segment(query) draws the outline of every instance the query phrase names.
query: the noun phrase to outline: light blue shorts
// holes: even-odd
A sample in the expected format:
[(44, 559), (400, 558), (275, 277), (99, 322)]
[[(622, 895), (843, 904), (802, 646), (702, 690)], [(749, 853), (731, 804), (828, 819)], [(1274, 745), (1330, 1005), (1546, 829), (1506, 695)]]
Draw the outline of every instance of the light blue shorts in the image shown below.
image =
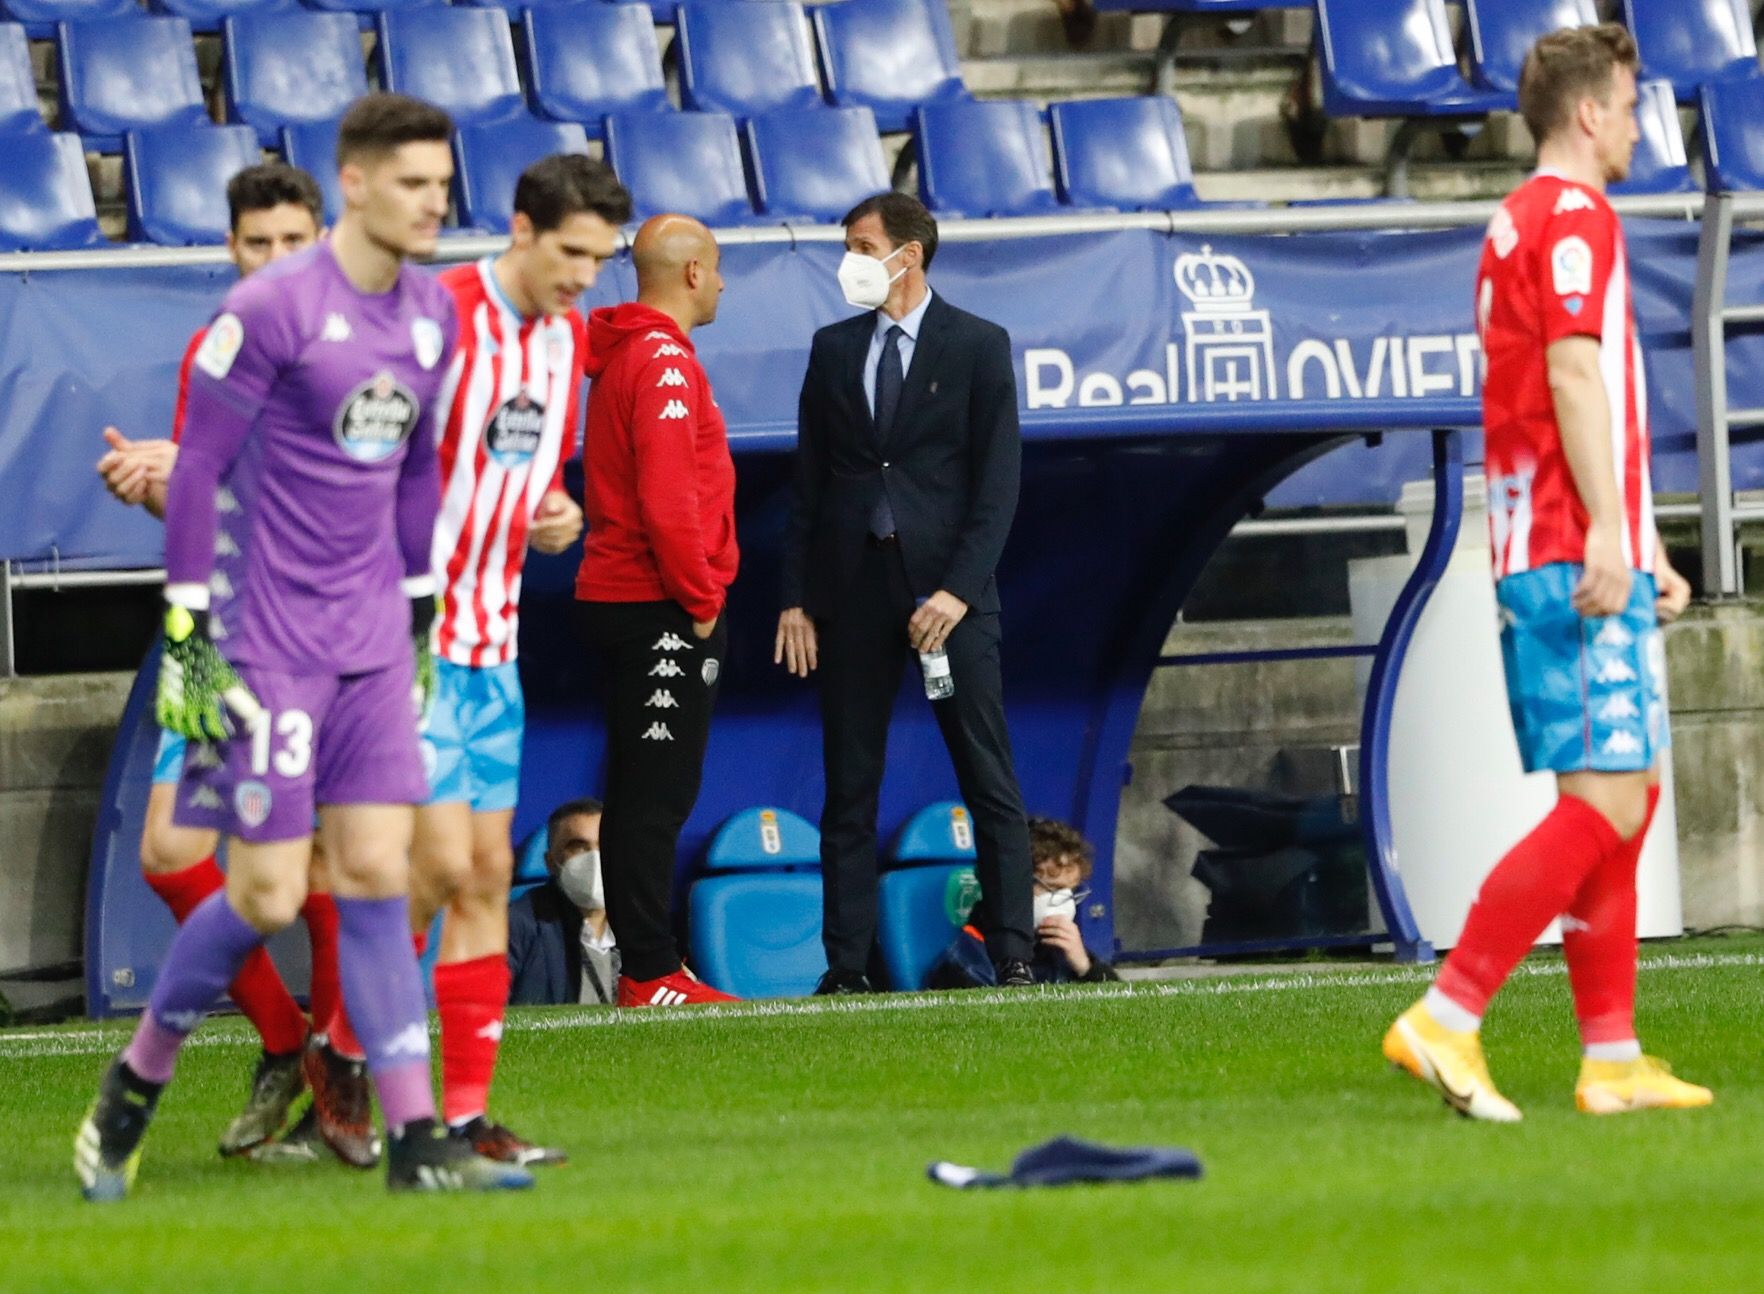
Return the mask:
[(475, 813), (513, 809), (517, 801), (524, 725), (524, 701), (516, 662), (477, 669), (438, 659), (436, 697), (423, 733), (422, 754), (431, 789), (429, 803), (468, 802)]
[(186, 753), (186, 738), (167, 730), (161, 729), (151, 781), (154, 785), (175, 784), (180, 780)]
[(1636, 572), (1628, 606), (1618, 615), (1587, 620), (1574, 611), (1570, 598), (1583, 570), (1579, 564), (1556, 563), (1500, 580), (1496, 590), (1502, 618), (1502, 646), (1510, 709), (1524, 766), (1528, 772), (1632, 772), (1650, 769), (1670, 744), (1665, 701), (1663, 639), (1657, 621), (1655, 580)]

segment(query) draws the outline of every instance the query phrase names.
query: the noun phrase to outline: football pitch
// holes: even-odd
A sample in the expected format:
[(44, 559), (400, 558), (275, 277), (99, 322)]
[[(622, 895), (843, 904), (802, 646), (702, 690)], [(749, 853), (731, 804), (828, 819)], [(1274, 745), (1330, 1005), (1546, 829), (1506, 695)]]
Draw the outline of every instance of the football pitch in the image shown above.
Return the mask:
[[(1369, 964), (1135, 985), (631, 1012), (582, 1009), (511, 1013), (493, 1107), (526, 1135), (565, 1144), (574, 1157), (528, 1193), (494, 1197), (387, 1197), (380, 1177), (327, 1163), (270, 1166), (218, 1159), (214, 1139), (243, 1096), (254, 1051), (240, 1021), (211, 1021), (188, 1049), (150, 1135), (134, 1197), (115, 1207), (82, 1204), (69, 1167), (72, 1132), (125, 1025), (0, 1031), (0, 1288), (9, 1291), (704, 1291), (1500, 1291), (1743, 1290), (1764, 1285), (1764, 1049), (1760, 1049), (1764, 938), (1654, 944), (1644, 951), (1638, 1018), (1645, 1044), (1718, 1094), (1713, 1109), (1593, 1119), (1572, 1110), (1577, 1048), (1560, 960), (1534, 956), (1495, 1005), (1484, 1031), (1496, 1080), (1527, 1114), (1520, 1126), (1468, 1124), (1380, 1061), (1379, 1034), (1425, 983), (1426, 971)], [(926, 1182), (934, 1158), (1002, 1169), (1019, 1149), (1063, 1132), (1118, 1143), (1187, 1145), (1206, 1165), (1202, 1182), (957, 1193)]]

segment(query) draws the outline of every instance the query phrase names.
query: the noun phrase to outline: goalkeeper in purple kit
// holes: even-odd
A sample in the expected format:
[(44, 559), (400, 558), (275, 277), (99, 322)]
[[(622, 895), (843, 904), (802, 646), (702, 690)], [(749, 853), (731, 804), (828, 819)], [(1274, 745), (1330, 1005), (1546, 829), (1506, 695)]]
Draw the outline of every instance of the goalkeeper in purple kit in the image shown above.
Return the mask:
[(186, 433), (167, 496), (167, 612), (158, 704), (160, 724), (191, 739), (174, 820), (227, 833), (228, 886), (193, 911), (172, 943), (134, 1037), (105, 1073), (97, 1100), (75, 1139), (75, 1167), (88, 1200), (120, 1199), (131, 1185), (146, 1129), (182, 1044), (254, 949), (294, 920), (304, 899), (314, 812), (333, 875), (345, 1007), (365, 1048), (389, 1134), (388, 1185), (399, 1190), (498, 1189), (531, 1185), (525, 1169), (485, 1160), (435, 1126), (425, 1001), (408, 929), (408, 857), (416, 805), (428, 796), (416, 725), (434, 681), (428, 636), (435, 609), (429, 550), (439, 499), (434, 420), (457, 326), (451, 297), (432, 276), (403, 262), (433, 252), (451, 181), (450, 120), (437, 108), (399, 95), (368, 95), (340, 123), (337, 158), (346, 208), (329, 241), (270, 266), (231, 291), (194, 361)]

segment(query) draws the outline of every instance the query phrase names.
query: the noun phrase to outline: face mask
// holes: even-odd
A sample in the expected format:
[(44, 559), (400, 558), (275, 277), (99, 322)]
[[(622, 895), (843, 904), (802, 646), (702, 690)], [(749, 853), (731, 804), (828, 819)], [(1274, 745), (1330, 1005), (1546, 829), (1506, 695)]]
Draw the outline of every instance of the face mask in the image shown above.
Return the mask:
[(1076, 899), (1073, 889), (1063, 888), (1052, 892), (1038, 890), (1033, 897), (1033, 923), (1038, 926), (1047, 916), (1059, 916), (1075, 920), (1076, 910)]
[(604, 910), (605, 906), (600, 863), (600, 853), (597, 849), (576, 852), (566, 857), (559, 866), (557, 877), (560, 886), (569, 900), (579, 908), (588, 911)]
[(891, 285), (906, 272), (904, 268), (890, 277), (885, 268), (887, 262), (900, 254), (905, 248), (898, 248), (887, 257), (879, 259), (856, 252), (847, 251), (838, 268), (837, 277), (847, 302), (856, 308), (875, 309), (886, 303)]

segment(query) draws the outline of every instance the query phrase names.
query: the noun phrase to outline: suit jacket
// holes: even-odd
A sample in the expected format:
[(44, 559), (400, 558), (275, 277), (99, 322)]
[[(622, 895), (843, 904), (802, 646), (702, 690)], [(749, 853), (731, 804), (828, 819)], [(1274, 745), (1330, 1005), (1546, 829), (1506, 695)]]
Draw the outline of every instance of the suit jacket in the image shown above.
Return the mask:
[(801, 394), (792, 508), (785, 541), (783, 607), (804, 607), (812, 616), (835, 616), (862, 553), (873, 504), (886, 490), (912, 591), (921, 598), (944, 588), (979, 612), (997, 612), (999, 605), (994, 573), (1014, 518), (1020, 484), (1021, 442), (1009, 335), (1003, 328), (956, 308), (934, 293), (923, 320), (892, 428), (879, 437), (865, 394), (862, 370), (878, 317), (871, 311), (822, 328), (815, 334)]
[(574, 1004), (580, 1000), (582, 965), (580, 938), (584, 918), (553, 880), (532, 890), (508, 906), (508, 961), (511, 974), (510, 1005)]

